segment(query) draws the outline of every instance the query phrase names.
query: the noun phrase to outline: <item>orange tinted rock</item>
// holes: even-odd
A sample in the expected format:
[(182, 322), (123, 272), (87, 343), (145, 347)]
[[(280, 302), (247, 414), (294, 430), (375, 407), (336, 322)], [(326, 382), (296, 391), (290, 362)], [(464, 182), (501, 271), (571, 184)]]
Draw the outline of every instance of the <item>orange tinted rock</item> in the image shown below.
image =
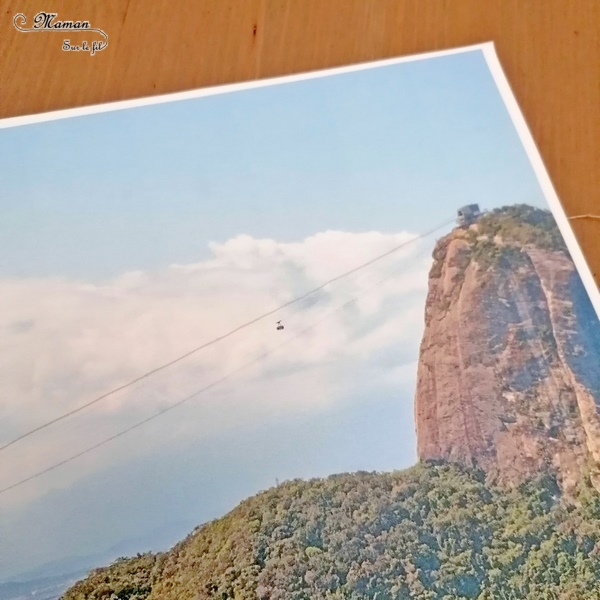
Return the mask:
[(477, 234), (459, 228), (438, 242), (434, 253), (425, 312), (425, 330), (420, 350), (415, 407), (418, 458), (441, 459), (480, 466), (497, 482), (514, 484), (548, 467), (556, 469), (566, 490), (571, 489), (588, 469), (595, 480), (600, 461), (600, 324), (572, 261), (565, 248), (536, 244), (537, 236), (525, 244), (517, 216), (518, 241), (510, 239), (510, 219), (501, 234), (485, 235), (478, 226)]

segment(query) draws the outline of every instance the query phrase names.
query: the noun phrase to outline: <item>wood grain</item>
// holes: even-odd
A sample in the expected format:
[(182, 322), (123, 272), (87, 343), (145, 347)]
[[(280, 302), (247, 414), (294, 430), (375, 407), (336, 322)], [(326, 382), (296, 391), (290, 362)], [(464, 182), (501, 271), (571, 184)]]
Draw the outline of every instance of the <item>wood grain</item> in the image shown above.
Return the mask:
[[(600, 2), (596, 0), (317, 0), (43, 0), (0, 0), (0, 118), (197, 88), (205, 86), (275, 76), (494, 40), (500, 59), (568, 215), (600, 214), (600, 31)], [(60, 33), (20, 33), (13, 27), (13, 16), (21, 11), (30, 21), (39, 10), (59, 13), (59, 19), (86, 19), (109, 34), (109, 48), (91, 57), (84, 53), (60, 51)], [(600, 220), (578, 219), (571, 222), (596, 279), (600, 283)]]

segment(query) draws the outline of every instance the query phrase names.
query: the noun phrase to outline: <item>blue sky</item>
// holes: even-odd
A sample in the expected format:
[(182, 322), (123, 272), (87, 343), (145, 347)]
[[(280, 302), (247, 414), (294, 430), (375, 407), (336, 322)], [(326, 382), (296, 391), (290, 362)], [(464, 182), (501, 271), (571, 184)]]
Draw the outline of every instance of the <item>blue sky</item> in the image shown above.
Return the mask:
[[(0, 367), (0, 396), (10, 399), (0, 407), (0, 442), (53, 417), (269, 309), (285, 300), (452, 217), (460, 205), (477, 202), (485, 209), (516, 202), (548, 207), (480, 50), (229, 94), (0, 130), (0, 296), (5, 303), (0, 320), (0, 342), (8, 351)], [(181, 521), (199, 523), (219, 516), (245, 497), (280, 480), (346, 471), (403, 469), (416, 461), (412, 397), (433, 237), (359, 277), (335, 285), (312, 306), (285, 314), (287, 332), (314, 320), (401, 267), (400, 278), (376, 289), (350, 310), (337, 313), (303, 343), (265, 367), (131, 435), (0, 498), (0, 581), (55, 559), (98, 553), (118, 542), (161, 527), (176, 529)], [(273, 343), (274, 325), (269, 321), (129, 393), (12, 448), (0, 474), (10, 483), (144, 418)]]
[(0, 264), (0, 275), (67, 275), (85, 278), (196, 260), (206, 252), (206, 240), (222, 241), (241, 232), (288, 242), (327, 228), (349, 231), (421, 231), (466, 203), (479, 202), (487, 206), (524, 202), (545, 205), (536, 180), (480, 51), (253, 90), (3, 130), (0, 136), (0, 154), (3, 158), (0, 239), (4, 259)]

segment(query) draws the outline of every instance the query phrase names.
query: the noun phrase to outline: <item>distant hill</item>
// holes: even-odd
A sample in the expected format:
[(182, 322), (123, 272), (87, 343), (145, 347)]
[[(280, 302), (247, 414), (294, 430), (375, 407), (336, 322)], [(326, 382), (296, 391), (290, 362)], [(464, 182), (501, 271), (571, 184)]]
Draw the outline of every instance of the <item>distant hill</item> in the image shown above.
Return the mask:
[(398, 598), (449, 600), (461, 598), (590, 600), (600, 597), (600, 496), (585, 485), (579, 493), (578, 506), (561, 504), (559, 486), (554, 478), (546, 474), (513, 490), (486, 485), (483, 472), (458, 466), (422, 464), (404, 472), (385, 474), (362, 473), (332, 476), (322, 480), (287, 482), (247, 500), (224, 517), (199, 528), (168, 552), (119, 560), (110, 567), (97, 570), (63, 596), (65, 600), (98, 600), (311, 599), (365, 599), (390, 600)]
[(104, 565), (114, 561), (117, 557), (135, 553), (141, 549), (163, 550), (172, 546), (187, 531), (191, 530), (193, 525), (186, 521), (178, 521), (147, 532), (142, 536), (125, 540), (97, 554), (85, 556), (79, 556), (54, 561), (40, 566), (35, 569), (20, 574), (10, 581), (0, 582), (0, 600), (56, 600), (70, 587), (78, 580), (86, 576), (88, 572), (99, 565)]
[(78, 580), (85, 576), (88, 571), (81, 571), (69, 574), (43, 578), (22, 582), (14, 582), (0, 583), (0, 600), (56, 600), (70, 587)]

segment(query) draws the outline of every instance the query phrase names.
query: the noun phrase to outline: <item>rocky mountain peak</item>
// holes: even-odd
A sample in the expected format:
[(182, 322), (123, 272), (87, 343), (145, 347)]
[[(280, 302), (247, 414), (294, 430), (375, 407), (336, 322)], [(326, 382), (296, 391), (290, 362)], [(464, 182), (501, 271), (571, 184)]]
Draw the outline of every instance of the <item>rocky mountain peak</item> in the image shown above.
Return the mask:
[(421, 460), (443, 459), (482, 467), (495, 481), (515, 484), (548, 467), (557, 471), (566, 492), (587, 474), (600, 489), (600, 324), (560, 233), (550, 212), (523, 205), (503, 207), (462, 222), (450, 234), (439, 240), (434, 250), (425, 313), (425, 331), (421, 344), (415, 404), (418, 455)]

